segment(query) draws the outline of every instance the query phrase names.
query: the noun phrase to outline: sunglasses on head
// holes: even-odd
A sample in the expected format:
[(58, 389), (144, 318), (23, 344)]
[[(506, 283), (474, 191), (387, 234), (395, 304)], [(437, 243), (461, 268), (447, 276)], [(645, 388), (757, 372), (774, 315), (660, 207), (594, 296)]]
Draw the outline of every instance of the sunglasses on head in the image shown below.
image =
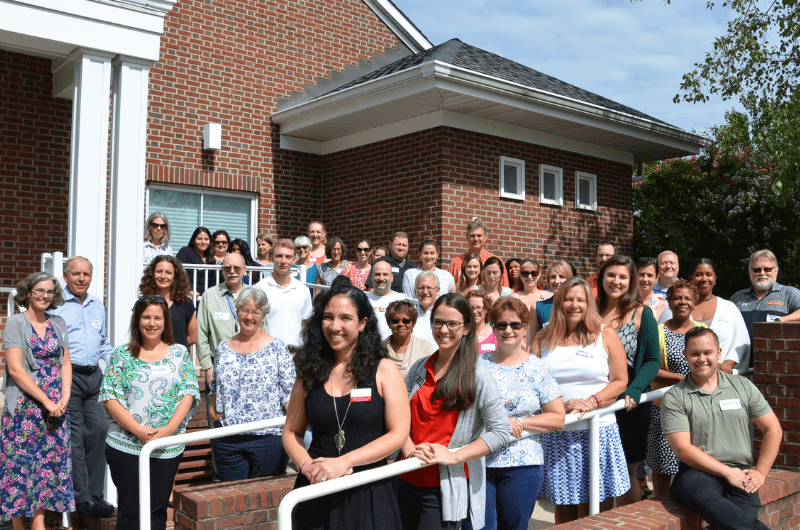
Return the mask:
[(531, 277), (538, 277), (540, 273), (539, 271), (520, 271), (519, 273), (521, 277), (525, 278), (530, 276)]
[(166, 303), (166, 299), (161, 296), (156, 296), (146, 295), (141, 297), (136, 301), (134, 305), (134, 310), (137, 304), (144, 303), (148, 303), (152, 301), (159, 303)]

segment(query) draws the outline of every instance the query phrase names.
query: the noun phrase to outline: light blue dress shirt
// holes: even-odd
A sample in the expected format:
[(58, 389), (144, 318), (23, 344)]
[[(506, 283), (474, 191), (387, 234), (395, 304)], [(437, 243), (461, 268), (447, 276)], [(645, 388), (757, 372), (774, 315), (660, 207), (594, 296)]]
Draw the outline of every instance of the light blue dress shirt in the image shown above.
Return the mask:
[(105, 309), (101, 301), (87, 292), (83, 303), (66, 288), (62, 292), (64, 304), (58, 307), (52, 312), (60, 316), (66, 321), (68, 333), (70, 340), (70, 360), (72, 364), (83, 366), (97, 366), (101, 356), (108, 364), (113, 350), (107, 336), (105, 318)]

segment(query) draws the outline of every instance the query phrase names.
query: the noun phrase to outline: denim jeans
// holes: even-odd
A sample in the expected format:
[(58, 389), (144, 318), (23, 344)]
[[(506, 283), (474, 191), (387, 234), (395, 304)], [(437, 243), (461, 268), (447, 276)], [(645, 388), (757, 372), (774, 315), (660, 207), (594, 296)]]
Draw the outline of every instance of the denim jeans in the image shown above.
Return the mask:
[(503, 468), (486, 468), (486, 516), (484, 530), (527, 530), (543, 480), (544, 473), (543, 466), (539, 465), (524, 466)]
[(221, 482), (227, 482), (252, 478), (270, 476), (285, 473), (288, 461), (288, 457), (282, 445), (281, 435), (234, 435), (227, 437), (211, 440), (215, 455), (217, 466), (217, 472)]

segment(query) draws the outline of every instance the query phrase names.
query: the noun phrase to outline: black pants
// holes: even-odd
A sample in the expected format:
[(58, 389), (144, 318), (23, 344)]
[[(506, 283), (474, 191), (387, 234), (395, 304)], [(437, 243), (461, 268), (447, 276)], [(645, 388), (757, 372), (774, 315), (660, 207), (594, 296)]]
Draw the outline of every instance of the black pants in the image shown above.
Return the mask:
[(71, 440), (74, 494), (76, 505), (90, 501), (92, 497), (103, 498), (103, 489), (105, 481), (105, 468), (106, 462), (105, 453), (107, 430), (107, 423), (103, 408), (97, 400), (103, 376), (101, 369), (96, 369), (92, 374), (86, 375), (73, 371), (71, 391), (68, 407), (71, 426)]
[[(139, 456), (123, 452), (106, 445), (106, 455), (112, 478), (118, 493), (118, 513), (116, 527), (120, 530), (139, 530), (139, 475), (138, 468)], [(150, 458), (150, 478), (151, 530), (165, 530), (168, 504), (176, 474), (183, 454), (169, 459)]]
[(404, 530), (460, 530), (462, 521), (443, 521), (443, 517), (441, 505), (441, 487), (419, 487), (411, 484), (401, 478), (398, 495), (402, 526)]
[(723, 478), (708, 474), (681, 463), (678, 472), (673, 481), (670, 488), (670, 493), (673, 499), (685, 505), (691, 510), (700, 514), (709, 525), (715, 529), (724, 530), (749, 530), (754, 529), (765, 530), (769, 528), (758, 520), (758, 514), (761, 503), (758, 493), (748, 493), (732, 486)]

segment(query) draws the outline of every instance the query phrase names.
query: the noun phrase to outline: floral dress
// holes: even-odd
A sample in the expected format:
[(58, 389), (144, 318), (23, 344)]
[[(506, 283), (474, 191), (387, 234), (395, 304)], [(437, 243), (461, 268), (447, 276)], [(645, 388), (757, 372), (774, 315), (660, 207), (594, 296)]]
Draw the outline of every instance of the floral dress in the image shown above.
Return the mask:
[[(72, 479), (70, 437), (70, 426), (68, 412), (59, 418), (52, 418), (38, 401), (23, 393), (15, 405), (7, 403), (2, 418), (2, 435), (0, 439), (0, 494), (2, 498), (2, 521), (18, 516), (32, 517), (37, 509), (61, 512), (74, 510), (74, 493)], [(31, 350), (40, 368), (35, 374), (35, 382), (53, 402), (58, 402), (62, 394), (61, 365), (62, 346), (55, 330), (48, 319), (44, 339), (40, 338), (34, 330), (30, 342)]]

